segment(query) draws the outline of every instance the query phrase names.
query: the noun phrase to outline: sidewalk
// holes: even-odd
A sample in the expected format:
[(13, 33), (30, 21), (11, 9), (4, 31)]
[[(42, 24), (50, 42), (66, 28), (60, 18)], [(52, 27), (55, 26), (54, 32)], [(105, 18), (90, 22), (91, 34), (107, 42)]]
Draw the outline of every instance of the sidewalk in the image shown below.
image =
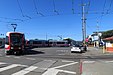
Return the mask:
[(113, 52), (109, 53), (111, 52), (107, 52), (103, 53), (103, 49), (101, 48), (92, 47), (88, 47), (87, 52), (86, 51), (84, 55), (86, 56), (90, 56), (93, 55), (94, 56), (107, 55), (113, 55)]
[[(83, 59), (82, 62), (82, 74), (80, 75), (113, 75), (113, 59), (98, 59), (100, 60), (95, 59)], [(88, 50), (85, 54), (84, 52), (84, 56), (93, 56), (91, 58), (94, 56), (98, 56), (105, 57), (112, 55), (113, 55), (113, 51), (112, 53), (105, 52), (107, 53), (103, 53), (103, 49), (99, 48), (92, 47), (88, 47)]]
[(112, 67), (113, 63), (111, 62), (97, 61), (88, 63), (83, 62), (82, 67), (82, 74), (80, 75), (113, 75), (113, 65)]

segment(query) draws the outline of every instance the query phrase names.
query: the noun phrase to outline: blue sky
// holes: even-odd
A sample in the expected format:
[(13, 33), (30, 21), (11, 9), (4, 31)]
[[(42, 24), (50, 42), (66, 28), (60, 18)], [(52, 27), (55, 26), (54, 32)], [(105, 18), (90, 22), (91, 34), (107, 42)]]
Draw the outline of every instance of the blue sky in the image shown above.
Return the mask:
[[(18, 25), (16, 31), (25, 33), (26, 39), (32, 39), (36, 38), (41, 39), (46, 39), (46, 34), (48, 39), (59, 39), (58, 36), (62, 36), (64, 38), (69, 37), (75, 40), (82, 40), (82, 24), (81, 17), (82, 19), (81, 8), (81, 1), (84, 3), (88, 4), (89, 1), (90, 1), (90, 5), (88, 10), (88, 14), (86, 14), (86, 19), (87, 17), (86, 23), (87, 35), (91, 34), (95, 31), (97, 31), (97, 19), (98, 21), (99, 29), (100, 31), (104, 31), (113, 29), (113, 1), (111, 0), (55, 0), (53, 4), (53, 0), (0, 0), (0, 34), (6, 34), (6, 32), (11, 31), (13, 31), (13, 29), (11, 26), (12, 23), (16, 23)], [(19, 1), (20, 6), (22, 10), (22, 13), (20, 9), (17, 1)], [(85, 11), (87, 11), (88, 6), (89, 5), (85, 6)], [(44, 15), (45, 16), (42, 16), (39, 14), (36, 13), (38, 12)], [(54, 12), (55, 10), (58, 11), (58, 13)], [(72, 9), (72, 7), (74, 10), (74, 15)], [(102, 12), (104, 12), (103, 17), (102, 14)], [(35, 1), (35, 5), (34, 3), (33, 1)], [(108, 10), (108, 14), (106, 13)], [(0, 35), (0, 37), (4, 37), (2, 36)], [(30, 16), (31, 18), (31, 19), (29, 18)], [(35, 7), (36, 4), (36, 8)], [(37, 10), (35, 9), (37, 8)], [(101, 19), (101, 15), (102, 17)], [(58, 14), (59, 13), (59, 16)], [(29, 17), (26, 17), (27, 16)]]

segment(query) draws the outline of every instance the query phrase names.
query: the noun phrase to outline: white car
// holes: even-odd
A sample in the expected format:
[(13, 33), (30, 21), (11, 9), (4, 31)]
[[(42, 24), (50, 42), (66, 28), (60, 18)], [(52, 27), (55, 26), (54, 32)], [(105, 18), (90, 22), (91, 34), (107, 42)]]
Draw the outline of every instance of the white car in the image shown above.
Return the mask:
[(84, 52), (85, 50), (84, 51), (85, 47), (83, 46), (77, 45), (73, 45), (75, 46), (72, 46), (71, 50), (71, 54), (73, 52)]

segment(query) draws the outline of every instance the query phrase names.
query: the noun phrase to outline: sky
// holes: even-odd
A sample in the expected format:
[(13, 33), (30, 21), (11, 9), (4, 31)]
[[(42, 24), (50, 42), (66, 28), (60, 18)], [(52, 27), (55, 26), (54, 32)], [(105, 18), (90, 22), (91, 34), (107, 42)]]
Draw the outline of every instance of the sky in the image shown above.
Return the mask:
[(42, 40), (49, 39), (53, 39), (57, 40), (61, 39), (57, 36), (59, 36), (63, 38), (71, 38), (75, 40), (80, 40), (84, 39), (82, 37), (82, 3), (86, 4), (85, 5), (85, 15), (87, 20), (86, 21), (86, 32), (87, 36), (98, 30), (101, 31), (112, 30), (113, 28), (113, 0), (0, 0), (0, 34), (4, 34), (5, 35), (0, 35), (0, 37), (5, 37), (6, 32), (13, 31), (13, 26), (12, 28), (11, 24), (17, 24), (16, 32), (21, 32), (25, 34), (27, 40), (28, 39), (44, 39)]

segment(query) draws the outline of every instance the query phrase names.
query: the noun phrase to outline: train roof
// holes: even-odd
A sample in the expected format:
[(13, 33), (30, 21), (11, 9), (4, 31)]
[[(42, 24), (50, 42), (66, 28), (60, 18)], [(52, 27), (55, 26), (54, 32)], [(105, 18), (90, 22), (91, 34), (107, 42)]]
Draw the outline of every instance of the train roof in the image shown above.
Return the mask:
[(23, 34), (25, 33), (17, 32), (8, 32), (7, 31), (6, 36), (9, 36), (10, 33), (16, 33)]
[(68, 42), (65, 40), (49, 40), (49, 42)]
[(31, 40), (28, 41), (48, 41), (46, 40), (36, 40), (31, 39)]

